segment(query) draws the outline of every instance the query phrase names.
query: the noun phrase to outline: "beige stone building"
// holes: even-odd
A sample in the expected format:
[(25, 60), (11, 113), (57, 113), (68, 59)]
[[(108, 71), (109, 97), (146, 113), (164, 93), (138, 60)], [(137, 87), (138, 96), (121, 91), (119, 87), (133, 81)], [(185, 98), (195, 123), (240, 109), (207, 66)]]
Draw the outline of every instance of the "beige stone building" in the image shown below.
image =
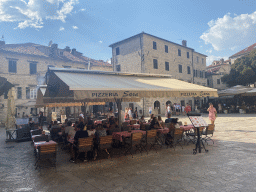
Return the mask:
[[(194, 49), (187, 47), (187, 43), (184, 39), (181, 45), (143, 32), (141, 33), (110, 45), (112, 49), (112, 62), (114, 71), (134, 73), (163, 74), (170, 75), (177, 79), (201, 85), (206, 86), (207, 80), (205, 75), (206, 69), (206, 58), (207, 56), (197, 52)], [(194, 98), (153, 98), (145, 100), (140, 103), (133, 103), (125, 104), (125, 107), (139, 108), (137, 109), (143, 112), (143, 105), (144, 107), (144, 114), (146, 114), (149, 108), (155, 109), (158, 114), (165, 114), (166, 108), (166, 103), (180, 103), (184, 106), (187, 102), (194, 106)], [(199, 106), (202, 102), (198, 98), (197, 101)]]
[(252, 51), (256, 49), (256, 43), (255, 43), (250, 46), (240, 51), (229, 57), (231, 64), (234, 64), (235, 60), (241, 57), (249, 55), (251, 51)]
[(231, 69), (231, 60), (228, 60), (224, 61), (224, 59), (219, 60), (221, 61), (213, 61), (212, 65), (208, 66), (207, 67), (207, 86), (220, 90), (228, 88), (227, 87), (227, 85), (221, 81), (221, 79), (225, 74), (229, 74)]
[[(31, 43), (19, 44), (5, 44), (4, 41), (0, 41), (0, 76), (6, 78), (10, 82), (15, 85), (16, 95), (15, 103), (16, 107), (16, 116), (19, 117), (34, 115), (38, 115), (38, 110), (35, 106), (37, 95), (37, 85), (40, 85), (44, 83), (44, 77), (49, 67), (73, 68), (95, 70), (112, 71), (112, 65), (102, 61), (103, 60), (95, 60), (87, 58), (75, 49), (71, 49), (67, 47), (63, 49), (58, 48), (58, 44), (52, 44), (49, 46), (40, 45)], [(0, 121), (4, 123), (6, 119), (7, 103), (7, 92), (2, 96), (0, 98), (1, 105), (0, 114)]]

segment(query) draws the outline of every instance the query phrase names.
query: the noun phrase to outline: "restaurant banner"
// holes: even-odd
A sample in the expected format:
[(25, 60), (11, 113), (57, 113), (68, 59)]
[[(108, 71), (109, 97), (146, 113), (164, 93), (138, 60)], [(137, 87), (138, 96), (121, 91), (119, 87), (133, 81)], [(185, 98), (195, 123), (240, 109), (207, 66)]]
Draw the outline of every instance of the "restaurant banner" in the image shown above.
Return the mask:
[(135, 100), (145, 97), (149, 98), (150, 97), (214, 97), (212, 96), (218, 97), (218, 95), (216, 92), (204, 91), (170, 91), (162, 90), (152, 91), (135, 90), (129, 91), (125, 90), (121, 91), (120, 90), (116, 91), (105, 91), (78, 90), (74, 90), (74, 99), (77, 100), (89, 99), (90, 100), (98, 100), (96, 101), (107, 99), (137, 99)]

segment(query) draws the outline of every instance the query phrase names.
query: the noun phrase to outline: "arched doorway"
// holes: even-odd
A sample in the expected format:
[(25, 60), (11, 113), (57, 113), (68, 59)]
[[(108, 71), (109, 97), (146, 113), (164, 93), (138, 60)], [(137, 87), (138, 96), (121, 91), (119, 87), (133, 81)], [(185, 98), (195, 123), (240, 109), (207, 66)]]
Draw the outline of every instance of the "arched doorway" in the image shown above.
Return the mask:
[(154, 109), (157, 110), (158, 114), (160, 114), (160, 102), (159, 101), (155, 101), (154, 104)]
[(171, 107), (171, 103), (172, 104), (170, 100), (169, 99), (166, 103), (166, 106), (170, 105)]

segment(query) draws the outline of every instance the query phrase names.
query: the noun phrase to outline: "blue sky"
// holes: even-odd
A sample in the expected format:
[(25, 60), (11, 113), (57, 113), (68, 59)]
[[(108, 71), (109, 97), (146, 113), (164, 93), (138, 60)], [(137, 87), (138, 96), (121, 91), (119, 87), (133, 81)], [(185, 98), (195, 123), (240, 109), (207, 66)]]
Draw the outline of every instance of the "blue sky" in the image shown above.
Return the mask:
[(94, 0), (90, 1), (78, 0), (0, 0), (0, 34), (3, 34), (7, 44), (32, 42), (33, 43), (48, 45), (50, 40), (58, 44), (60, 49), (68, 46), (75, 48), (86, 56), (95, 59), (99, 59), (106, 60), (111, 58), (112, 51), (109, 45), (144, 31), (145, 32), (180, 44), (183, 39), (187, 40), (187, 46), (193, 48), (198, 52), (208, 55), (207, 62), (208, 66), (214, 59), (227, 58), (235, 53), (256, 42), (256, 0), (217, 0), (213, 1), (203, 0), (128, 0)]

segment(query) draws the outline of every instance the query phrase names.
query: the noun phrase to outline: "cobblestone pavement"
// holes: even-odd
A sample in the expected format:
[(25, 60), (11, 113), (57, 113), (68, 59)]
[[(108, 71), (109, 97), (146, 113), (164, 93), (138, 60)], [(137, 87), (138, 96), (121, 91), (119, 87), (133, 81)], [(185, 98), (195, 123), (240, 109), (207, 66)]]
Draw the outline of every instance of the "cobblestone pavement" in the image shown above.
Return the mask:
[[(150, 153), (136, 154), (133, 159), (131, 156), (117, 156), (112, 159), (106, 159), (87, 163), (75, 164), (69, 162), (69, 154), (59, 147), (57, 158), (57, 171), (53, 168), (45, 168), (40, 171), (35, 169), (34, 165), (35, 161), (31, 142), (9, 143), (5, 143), (5, 130), (0, 128), (0, 191), (6, 192), (11, 191), (85, 191), (178, 191), (200, 191), (204, 192), (211, 191), (247, 191), (249, 192), (256, 191), (256, 186), (255, 182), (256, 178), (256, 152), (256, 130), (255, 125), (256, 119), (256, 115), (244, 114), (224, 114), (217, 117), (214, 136), (215, 144), (209, 143), (207, 148), (210, 152), (192, 155), (193, 144), (187, 145), (182, 149), (178, 145), (176, 148), (160, 149), (157, 154), (153, 149)], [(190, 121), (184, 117), (179, 117), (181, 121)], [(205, 119), (209, 122), (207, 116), (204, 115)]]

